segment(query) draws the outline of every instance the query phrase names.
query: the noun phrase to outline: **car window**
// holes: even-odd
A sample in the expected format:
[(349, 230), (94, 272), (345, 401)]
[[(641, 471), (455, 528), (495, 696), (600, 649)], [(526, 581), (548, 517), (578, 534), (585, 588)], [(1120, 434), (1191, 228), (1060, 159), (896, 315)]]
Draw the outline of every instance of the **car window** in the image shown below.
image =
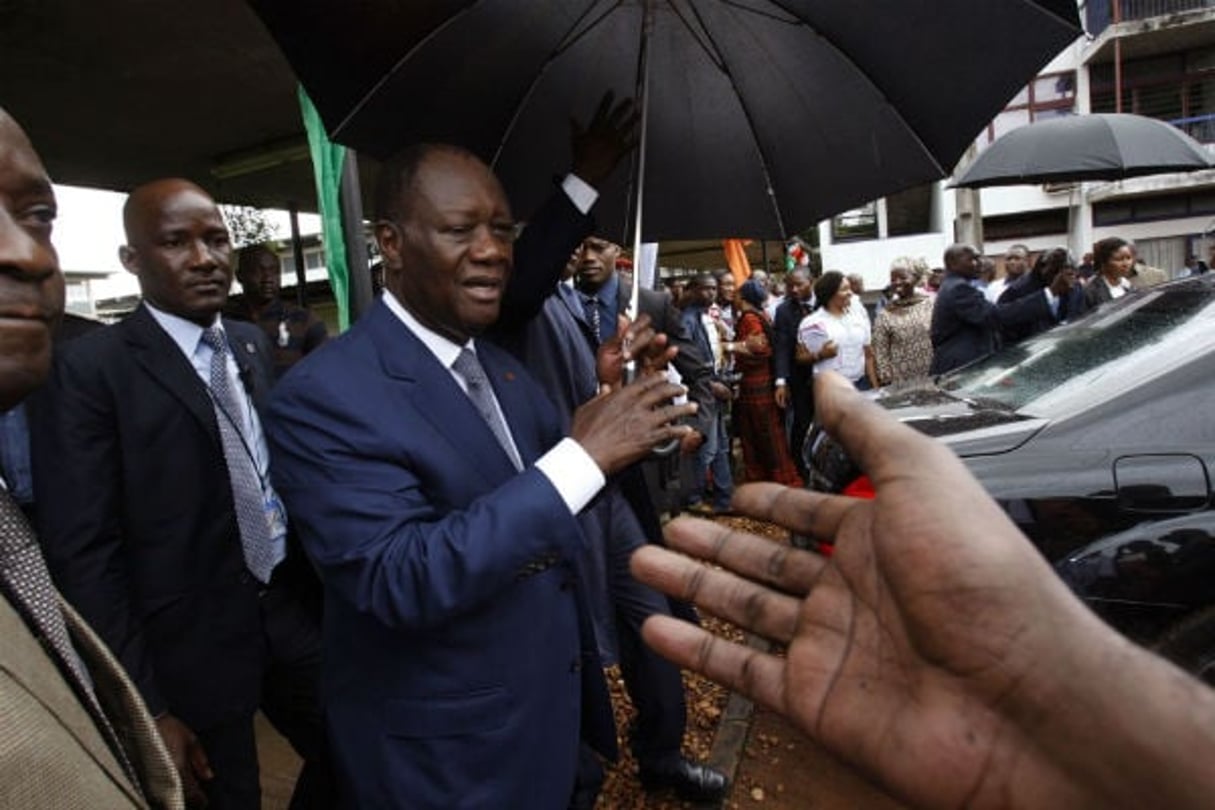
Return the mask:
[(941, 378), (938, 385), (955, 396), (998, 403), (1018, 411), (1033, 411), (1033, 403), (1050, 395), (1053, 399), (1109, 379), (1137, 380), (1193, 352), (1196, 340), (1205, 346), (1215, 344), (1210, 333), (1215, 330), (1211, 311), (1215, 301), (1215, 289), (1206, 279), (1137, 292), (1091, 313), (1075, 323), (1050, 330)]

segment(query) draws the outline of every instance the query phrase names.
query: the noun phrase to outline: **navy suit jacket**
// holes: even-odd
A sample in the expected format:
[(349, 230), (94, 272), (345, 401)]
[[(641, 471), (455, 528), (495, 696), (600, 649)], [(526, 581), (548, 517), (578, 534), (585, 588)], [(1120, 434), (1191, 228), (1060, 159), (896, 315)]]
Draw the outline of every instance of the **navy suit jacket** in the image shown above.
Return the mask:
[[(139, 688), (153, 715), (168, 710), (196, 729), (250, 717), (259, 704), (266, 658), (257, 584), (246, 570), (220, 436), (212, 403), (201, 379), (175, 343), (143, 306), (121, 323), (80, 337), (59, 351), (51, 377), (31, 413), (31, 445), (40, 536), (51, 572), (62, 592), (114, 652)], [(229, 342), (255, 405), (262, 403), (271, 386), (270, 349), (264, 333), (252, 325), (225, 321)]]
[(613, 719), (572, 561), (584, 549), (579, 524), (534, 461), (563, 437), (559, 415), (521, 364), (485, 340), (476, 346), (526, 467), (518, 473), (471, 402), (449, 373), (381, 301), (352, 330), (303, 359), (275, 390), (269, 423), (274, 479), (325, 585), (325, 696), (333, 749), (350, 806), (384, 808), (565, 808), (573, 788), (580, 731), (600, 748), (614, 748)]
[(933, 358), (930, 373), (935, 375), (947, 372), (993, 352), (998, 348), (999, 329), (1014, 329), (1052, 317), (1044, 295), (1029, 295), (1009, 303), (993, 304), (965, 278), (957, 274), (947, 273), (935, 300), (931, 328)]
[[(1001, 330), (1001, 335), (1004, 345), (1011, 345), (1048, 329), (1062, 322), (1075, 320), (1083, 315), (1088, 309), (1084, 289), (1077, 282), (1067, 294), (1059, 298), (1056, 314), (1052, 314), (1048, 307), (1034, 319), (1027, 319), (1022, 322), (1005, 326)], [(1027, 272), (1005, 288), (998, 300), (999, 305), (1004, 306), (1039, 293), (1047, 286), (1039, 276), (1032, 272)]]

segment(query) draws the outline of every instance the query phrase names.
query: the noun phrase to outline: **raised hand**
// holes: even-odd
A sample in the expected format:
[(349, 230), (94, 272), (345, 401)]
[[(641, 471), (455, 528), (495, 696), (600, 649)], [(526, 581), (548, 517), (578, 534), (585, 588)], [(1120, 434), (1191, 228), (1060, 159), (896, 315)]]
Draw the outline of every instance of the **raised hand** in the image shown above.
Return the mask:
[(712, 523), (681, 518), (667, 526), (668, 546), (724, 568), (718, 570), (652, 545), (636, 552), (632, 570), (642, 581), (787, 646), (784, 658), (731, 643), (669, 617), (654, 617), (644, 626), (645, 640), (666, 656), (784, 713), (828, 749), (912, 804), (933, 808), (1039, 808), (1203, 807), (1215, 793), (1209, 760), (1215, 753), (1215, 693), (1112, 632), (1070, 594), (1035, 550), (946, 447), (902, 425), (833, 373), (817, 383), (818, 418), (869, 475), (878, 494), (872, 501), (793, 490), (765, 483), (739, 489), (732, 505), (742, 513), (835, 543), (835, 555), (825, 558)]
[(621, 159), (637, 145), (639, 112), (635, 110), (632, 99), (625, 99), (615, 103), (613, 92), (607, 91), (602, 98), (591, 121), (584, 127), (574, 118), (570, 119), (573, 162), (572, 172), (593, 187), (599, 187), (613, 171)]

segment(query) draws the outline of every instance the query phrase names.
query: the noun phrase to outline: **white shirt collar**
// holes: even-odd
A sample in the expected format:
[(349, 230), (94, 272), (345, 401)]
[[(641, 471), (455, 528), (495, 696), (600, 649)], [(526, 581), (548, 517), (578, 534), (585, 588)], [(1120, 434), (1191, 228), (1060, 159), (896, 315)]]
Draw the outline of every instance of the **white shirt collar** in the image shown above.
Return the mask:
[[(165, 312), (157, 308), (145, 299), (143, 303), (157, 323), (166, 331), (187, 358), (193, 357), (200, 342), (204, 328), (196, 323), (176, 315)], [(220, 314), (216, 313), (212, 326), (218, 325), (222, 330), (222, 320)]]
[(475, 344), (471, 338), (464, 346), (457, 344), (427, 327), (417, 320), (395, 297), (391, 291), (385, 289), (382, 298), (389, 309), (427, 348), (445, 368), (451, 369), (461, 350), (467, 348), (475, 352)]

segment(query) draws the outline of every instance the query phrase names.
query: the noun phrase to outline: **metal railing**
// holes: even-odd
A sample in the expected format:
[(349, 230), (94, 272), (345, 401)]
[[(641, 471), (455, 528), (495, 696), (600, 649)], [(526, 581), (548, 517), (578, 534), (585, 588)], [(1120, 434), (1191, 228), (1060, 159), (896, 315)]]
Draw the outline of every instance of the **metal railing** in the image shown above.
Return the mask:
[(1204, 144), (1210, 144), (1215, 143), (1215, 114), (1201, 115), (1167, 121), (1185, 132), (1197, 141)]
[[(1215, 0), (1117, 0), (1120, 6), (1119, 11), (1121, 21), (1140, 20), (1179, 13), (1207, 9), (1215, 9)], [(1114, 0), (1086, 0), (1083, 10), (1086, 28), (1089, 34), (1095, 37), (1099, 35), (1114, 21)]]

